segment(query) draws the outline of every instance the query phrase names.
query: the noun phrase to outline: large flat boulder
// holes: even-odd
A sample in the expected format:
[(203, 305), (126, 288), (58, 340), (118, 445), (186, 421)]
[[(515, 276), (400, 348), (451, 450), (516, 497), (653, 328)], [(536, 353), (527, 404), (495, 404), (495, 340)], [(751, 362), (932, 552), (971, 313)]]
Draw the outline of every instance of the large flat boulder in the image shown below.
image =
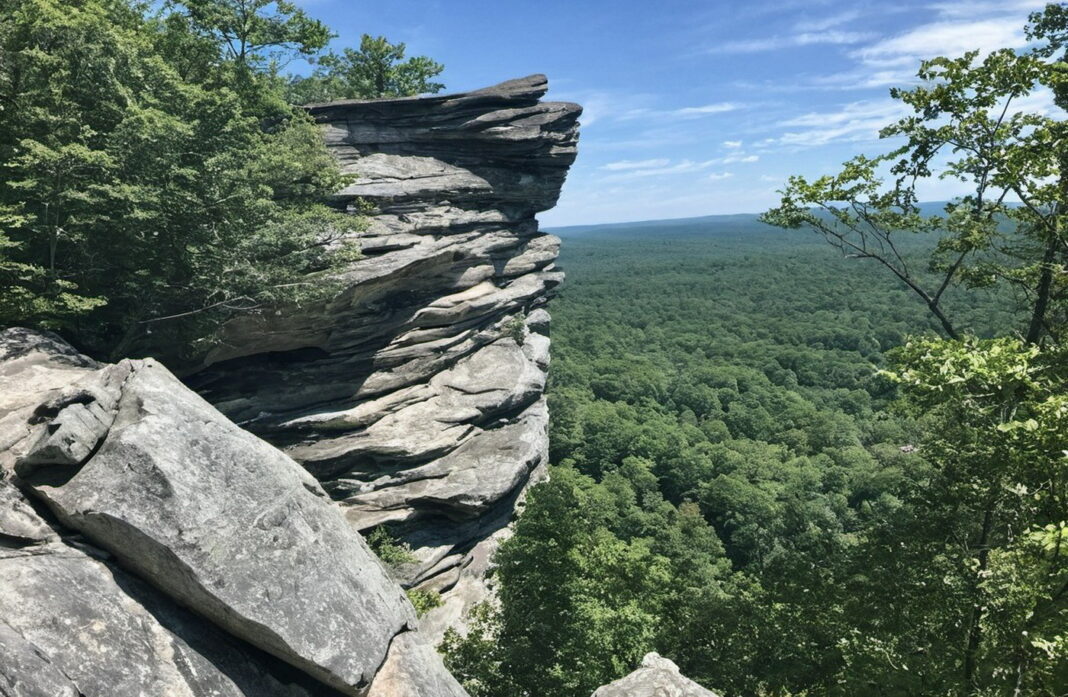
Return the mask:
[[(154, 360), (124, 361), (110, 366), (75, 360), (53, 337), (15, 329), (0, 331), (0, 413), (20, 436), (9, 441), (0, 475), (0, 639), (14, 658), (4, 666), (9, 682), (46, 691), (64, 675), (85, 695), (245, 695), (366, 694), (389, 659), (437, 686), (433, 695), (464, 696), (464, 692), (425, 643), (407, 597), (308, 471), (269, 444), (236, 426)], [(21, 386), (24, 372), (44, 389), (35, 399)]]

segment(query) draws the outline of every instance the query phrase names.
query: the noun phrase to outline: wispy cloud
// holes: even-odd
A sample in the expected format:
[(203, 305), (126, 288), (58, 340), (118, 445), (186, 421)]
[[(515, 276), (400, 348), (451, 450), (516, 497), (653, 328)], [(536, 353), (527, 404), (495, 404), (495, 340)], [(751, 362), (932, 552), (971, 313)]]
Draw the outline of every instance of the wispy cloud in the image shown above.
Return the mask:
[[(731, 153), (726, 156), (699, 161), (685, 159), (674, 162), (667, 158), (658, 158), (638, 161), (626, 160), (609, 163), (599, 168), (612, 173), (603, 178), (604, 181), (619, 181), (660, 176), (699, 173), (720, 165), (757, 162), (760, 156), (753, 154)], [(719, 172), (708, 175), (711, 179), (723, 179), (734, 176), (731, 172)]]
[(914, 67), (919, 60), (937, 55), (958, 56), (968, 51), (977, 49), (984, 53), (1003, 47), (1018, 48), (1027, 44), (1022, 26), (1002, 19), (987, 19), (975, 21), (943, 21), (923, 25), (901, 34), (880, 41), (856, 51), (856, 56), (866, 64), (878, 66), (907, 66)]
[(1046, 5), (1047, 0), (957, 0), (931, 3), (928, 7), (936, 11), (943, 17), (973, 19), (977, 17), (994, 14), (1019, 14), (1041, 9)]
[(731, 172), (720, 172), (707, 175), (707, 179), (713, 181), (718, 181), (728, 179), (733, 177), (735, 175)]
[(727, 148), (734, 149), (740, 148), (742, 145), (742, 141), (738, 140), (728, 140), (723, 142), (723, 146)]
[(871, 39), (875, 36), (867, 32), (844, 31), (838, 30), (826, 30), (828, 31), (805, 32), (747, 40), (730, 41), (708, 48), (708, 53), (755, 53), (780, 50), (790, 48), (819, 45), (855, 45)]
[(625, 160), (608, 163), (602, 166), (601, 169), (612, 171), (622, 171), (640, 169), (648, 169), (667, 166), (670, 162), (669, 158), (656, 158), (636, 161), (632, 160)]
[(733, 102), (719, 102), (696, 106), (685, 107), (668, 110), (660, 110), (648, 108), (640, 108), (630, 109), (620, 114), (618, 120), (624, 121), (638, 119), (663, 119), (667, 118), (684, 119), (691, 119), (711, 115), (727, 113), (743, 109), (744, 105)]
[[(1045, 6), (1045, 0), (945, 0), (914, 8), (914, 12), (927, 14), (927, 21), (895, 34), (878, 37), (869, 35), (872, 40), (855, 42), (849, 54), (857, 67), (835, 73), (815, 75), (791, 84), (748, 84), (749, 89), (785, 92), (810, 90), (863, 90), (918, 83), (916, 74), (920, 61), (942, 55), (957, 56), (971, 50), (986, 52), (1004, 47), (1021, 48), (1028, 45), (1023, 30), (1028, 13)], [(800, 21), (795, 27), (819, 33), (822, 28), (830, 29), (855, 20), (863, 21), (867, 15), (853, 11), (827, 17)]]
[(860, 17), (860, 12), (855, 9), (827, 16), (819, 17), (812, 17), (800, 20), (795, 25), (795, 29), (802, 32), (821, 32), (854, 21)]
[(719, 164), (719, 160), (696, 161), (685, 159), (671, 164), (630, 169), (617, 174), (613, 174), (605, 177), (605, 181), (616, 181), (647, 177), (683, 174), (689, 174), (702, 171)]
[(677, 116), (684, 117), (723, 113), (737, 110), (741, 107), (736, 104), (728, 102), (717, 103), (694, 107), (687, 107), (674, 110), (669, 113)]
[(779, 127), (787, 129), (781, 136), (766, 140), (764, 145), (781, 145), (797, 147), (816, 147), (835, 142), (851, 142), (875, 140), (881, 128), (905, 114), (908, 108), (900, 102), (885, 99), (847, 103), (835, 111), (811, 112), (779, 122)]
[(717, 164), (750, 163), (759, 161), (759, 156), (754, 154), (733, 153), (724, 157), (711, 160)]

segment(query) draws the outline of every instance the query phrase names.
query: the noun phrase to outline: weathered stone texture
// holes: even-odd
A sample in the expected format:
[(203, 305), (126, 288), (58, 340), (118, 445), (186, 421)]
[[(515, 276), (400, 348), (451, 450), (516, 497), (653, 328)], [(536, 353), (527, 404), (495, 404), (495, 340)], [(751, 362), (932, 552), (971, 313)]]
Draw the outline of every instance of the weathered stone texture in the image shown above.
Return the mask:
[(718, 697), (718, 695), (682, 675), (675, 663), (654, 653), (649, 653), (643, 659), (641, 666), (627, 676), (599, 688), (593, 693), (592, 697)]
[[(392, 666), (384, 682), (398, 686), (399, 694), (423, 695), (419, 684), (435, 684), (434, 696), (465, 696), (419, 631), (412, 607), (401, 590), (314, 478), (284, 453), (236, 426), (152, 359), (101, 366), (78, 356), (51, 336), (11, 328), (0, 332), (0, 419), (9, 431), (0, 477), (0, 695), (64, 694), (107, 697), (367, 695), (387, 663)], [(404, 675), (419, 675), (420, 683), (406, 684)]]
[(233, 420), (283, 449), (312, 473), (360, 531), (384, 524), (412, 546), (418, 562), (403, 569), (403, 584), (443, 592), (446, 603), (424, 620), (435, 637), (488, 594), (483, 579), (523, 488), (545, 468), (547, 413), (542, 395), (548, 361), (548, 314), (542, 307), (563, 275), (553, 267), (560, 240), (539, 232), (535, 214), (553, 206), (576, 152), (578, 105), (539, 101), (548, 87), (544, 76), (532, 76), (474, 92), (439, 97), (343, 102), (309, 106), (310, 113), (324, 126), (328, 145), (355, 181), (337, 196), (337, 205), (358, 213), (361, 201), (371, 206), (369, 228), (361, 240), (364, 257), (342, 273), (343, 290), (329, 302), (297, 311), (245, 318), (228, 324), (218, 347), (186, 381)]

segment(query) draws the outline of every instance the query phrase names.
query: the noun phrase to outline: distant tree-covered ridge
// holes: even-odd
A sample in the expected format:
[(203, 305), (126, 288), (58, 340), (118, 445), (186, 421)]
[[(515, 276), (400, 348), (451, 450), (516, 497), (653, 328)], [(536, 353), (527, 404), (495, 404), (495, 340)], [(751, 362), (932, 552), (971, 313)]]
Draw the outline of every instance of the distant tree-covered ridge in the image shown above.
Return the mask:
[[(301, 303), (330, 292), (329, 271), (359, 255), (355, 237), (364, 221), (336, 212), (323, 203), (345, 181), (310, 118), (287, 102), (288, 79), (277, 67), (293, 56), (318, 56), (333, 34), (291, 2), (260, 0), (192, 0), (168, 3), (158, 10), (130, 0), (13, 0), (0, 5), (0, 323), (57, 329), (88, 353), (113, 359), (127, 354), (162, 353), (174, 359), (204, 351), (216, 324), (237, 313), (259, 312), (283, 303)], [(416, 91), (428, 86), (386, 60), (388, 89)]]

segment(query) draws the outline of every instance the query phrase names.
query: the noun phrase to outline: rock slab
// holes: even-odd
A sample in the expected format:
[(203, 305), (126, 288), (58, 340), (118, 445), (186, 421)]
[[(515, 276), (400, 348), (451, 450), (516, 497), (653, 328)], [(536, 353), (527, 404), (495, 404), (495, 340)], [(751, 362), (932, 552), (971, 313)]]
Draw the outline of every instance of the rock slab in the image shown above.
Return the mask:
[[(0, 472), (0, 645), (0, 675), (16, 694), (153, 695), (365, 695), (374, 690), (384, 665), (397, 665), (435, 685), (433, 693), (400, 681), (404, 694), (464, 696), (418, 630), (413, 610), (402, 591), (312, 476), (290, 458), (232, 423), (152, 359), (101, 365), (77, 358), (54, 337), (16, 329), (0, 331), (0, 420), (16, 434), (4, 450)], [(34, 400), (26, 384), (47, 387)], [(398, 684), (394, 667), (382, 681)]]
[(714, 693), (682, 675), (674, 662), (652, 651), (644, 657), (640, 667), (621, 679), (600, 687), (593, 693), (592, 697), (719, 697)]

